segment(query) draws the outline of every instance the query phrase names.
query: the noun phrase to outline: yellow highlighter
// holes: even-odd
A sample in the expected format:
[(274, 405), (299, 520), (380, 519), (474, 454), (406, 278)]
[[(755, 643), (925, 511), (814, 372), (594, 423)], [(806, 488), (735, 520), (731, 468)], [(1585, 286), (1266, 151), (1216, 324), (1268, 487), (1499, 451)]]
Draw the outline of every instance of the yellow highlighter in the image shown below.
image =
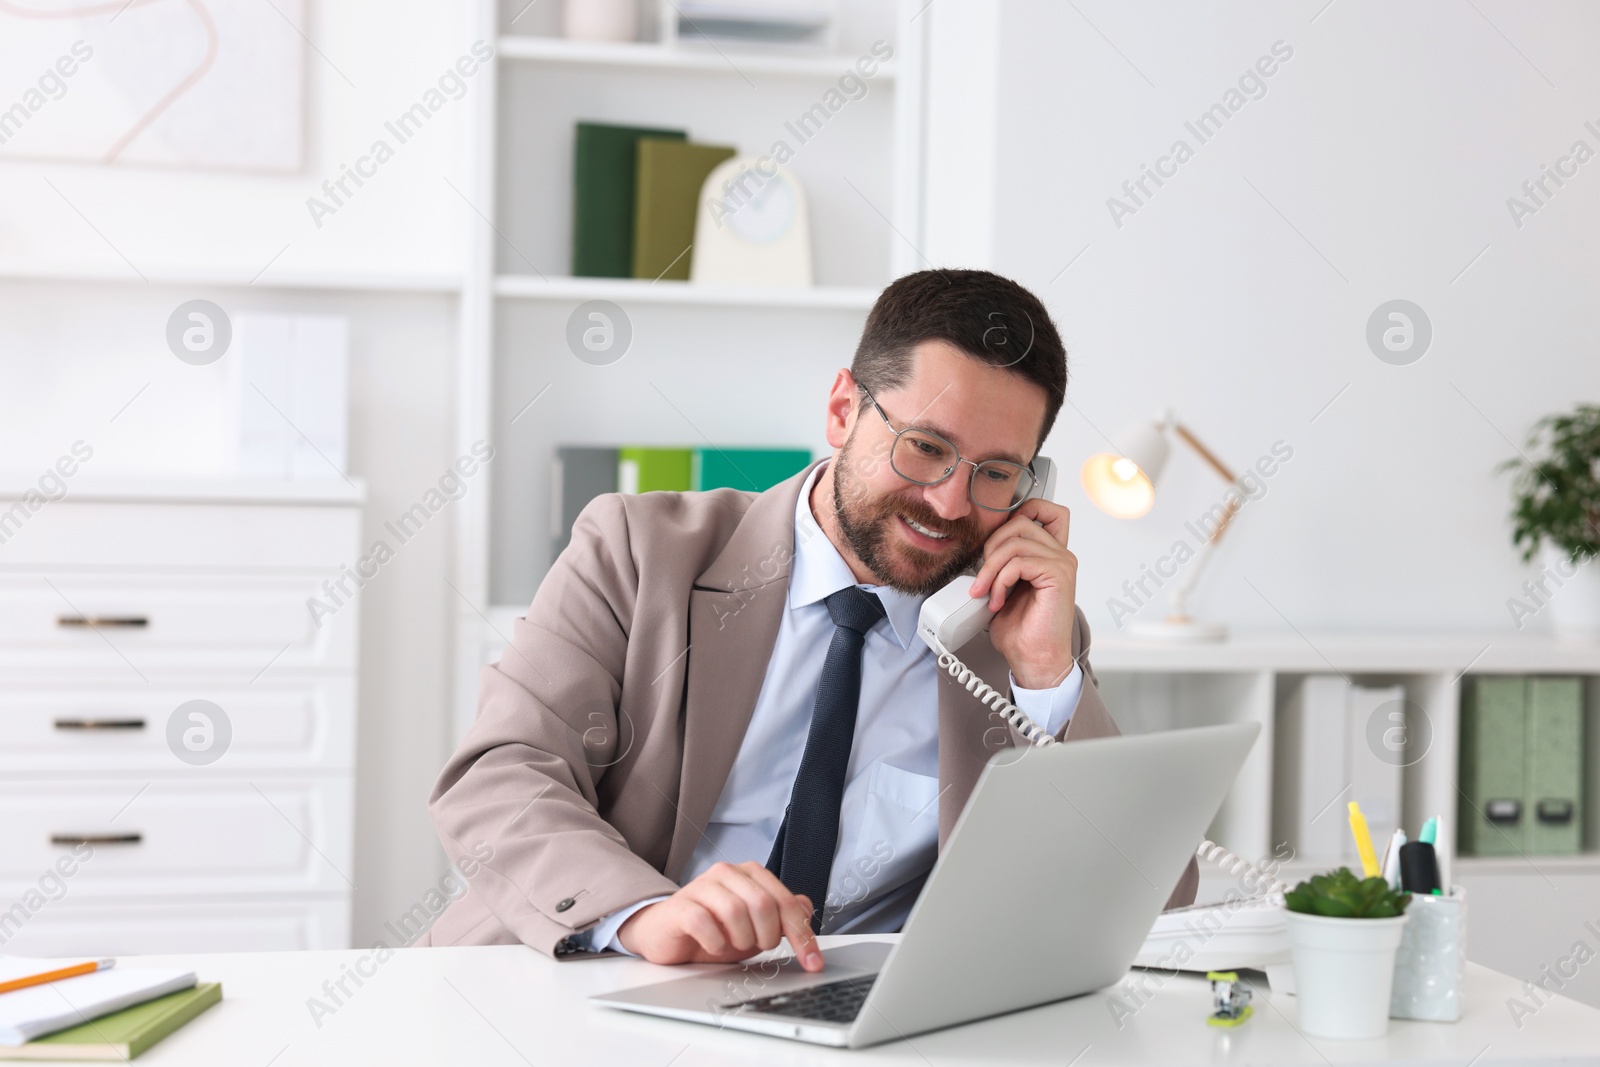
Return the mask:
[(1349, 821), (1363, 869), (1364, 877), (1369, 878), (1380, 875), (1380, 870), (1366, 821), (1356, 801), (1348, 802)]

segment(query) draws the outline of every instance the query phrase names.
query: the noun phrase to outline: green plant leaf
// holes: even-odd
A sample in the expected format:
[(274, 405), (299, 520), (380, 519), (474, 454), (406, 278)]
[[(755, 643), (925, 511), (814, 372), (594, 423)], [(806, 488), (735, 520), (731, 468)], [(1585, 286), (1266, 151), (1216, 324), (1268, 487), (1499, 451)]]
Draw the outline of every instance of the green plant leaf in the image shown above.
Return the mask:
[(1382, 877), (1359, 878), (1345, 866), (1331, 872), (1315, 875), (1309, 881), (1302, 881), (1285, 895), (1286, 906), (1295, 912), (1342, 918), (1386, 918), (1401, 914), (1409, 900), (1409, 895), (1394, 891)]

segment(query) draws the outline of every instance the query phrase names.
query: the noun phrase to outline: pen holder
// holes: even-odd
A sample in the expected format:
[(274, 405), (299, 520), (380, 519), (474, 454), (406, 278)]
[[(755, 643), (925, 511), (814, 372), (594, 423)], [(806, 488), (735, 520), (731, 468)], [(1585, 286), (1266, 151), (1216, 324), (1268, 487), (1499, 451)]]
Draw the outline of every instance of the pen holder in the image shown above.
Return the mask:
[(1413, 893), (1405, 911), (1411, 918), (1405, 927), (1396, 956), (1390, 1007), (1391, 1018), (1454, 1022), (1460, 1018), (1462, 1011), (1462, 991), (1466, 953), (1466, 890), (1452, 885), (1449, 897)]

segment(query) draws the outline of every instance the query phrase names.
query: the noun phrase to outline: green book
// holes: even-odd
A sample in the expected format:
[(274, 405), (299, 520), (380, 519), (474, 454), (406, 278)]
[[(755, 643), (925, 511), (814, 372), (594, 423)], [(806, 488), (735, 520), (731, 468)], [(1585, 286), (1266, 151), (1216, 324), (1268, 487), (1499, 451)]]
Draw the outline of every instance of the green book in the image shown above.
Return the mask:
[(708, 448), (695, 449), (692, 484), (695, 490), (705, 490), (727, 487), (749, 491), (762, 492), (804, 469), (812, 460), (810, 449)]
[(1524, 805), (1528, 854), (1571, 854), (1580, 852), (1584, 825), (1582, 807), (1583, 708), (1581, 679), (1568, 677), (1534, 677), (1527, 680), (1526, 762)]
[(640, 137), (686, 140), (686, 131), (580, 122), (575, 127), (572, 271), (573, 276), (628, 278), (632, 266), (637, 148)]
[(220, 1000), (222, 995), (221, 983), (199, 984), (31, 1041), (19, 1046), (0, 1047), (0, 1060), (99, 1060), (122, 1061), (137, 1057)]
[(1458, 850), (1461, 855), (1510, 856), (1526, 852), (1528, 814), (1525, 810), (1525, 758), (1526, 679), (1520, 676), (1478, 676), (1467, 679), (1462, 692), (1459, 758)]
[(701, 190), (710, 172), (737, 153), (733, 147), (693, 144), (678, 140), (645, 138), (638, 141), (632, 267), (632, 277), (649, 280), (664, 279), (689, 280), (695, 226)]
[(692, 453), (690, 449), (627, 447), (618, 450), (618, 491), (625, 493), (638, 493), (661, 490), (672, 491), (687, 491), (691, 489)]

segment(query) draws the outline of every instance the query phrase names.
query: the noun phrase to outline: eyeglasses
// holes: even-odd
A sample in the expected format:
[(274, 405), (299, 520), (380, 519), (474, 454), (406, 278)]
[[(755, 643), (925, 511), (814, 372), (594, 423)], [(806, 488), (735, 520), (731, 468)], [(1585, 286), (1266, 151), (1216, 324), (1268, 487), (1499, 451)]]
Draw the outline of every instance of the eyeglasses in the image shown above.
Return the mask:
[(895, 437), (890, 453), (890, 467), (903, 478), (916, 484), (933, 485), (943, 483), (963, 462), (973, 467), (969, 488), (969, 499), (978, 507), (997, 512), (1009, 512), (1020, 506), (1032, 490), (1036, 478), (1030, 467), (1004, 460), (972, 461), (961, 457), (956, 447), (949, 440), (931, 431), (915, 427), (895, 428), (887, 415), (867, 388), (857, 383)]

